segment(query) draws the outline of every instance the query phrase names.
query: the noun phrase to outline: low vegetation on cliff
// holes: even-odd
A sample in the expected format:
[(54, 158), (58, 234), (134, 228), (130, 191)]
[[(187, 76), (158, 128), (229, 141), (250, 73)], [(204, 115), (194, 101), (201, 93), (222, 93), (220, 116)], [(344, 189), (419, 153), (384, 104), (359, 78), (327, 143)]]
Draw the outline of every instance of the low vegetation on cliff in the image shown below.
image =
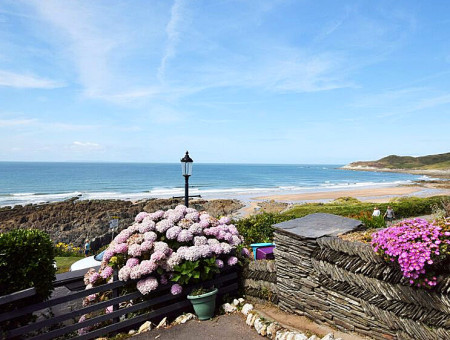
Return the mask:
[(359, 161), (351, 163), (346, 167), (369, 167), (383, 169), (394, 169), (417, 170), (450, 170), (450, 151), (449, 153), (430, 155), (418, 157), (390, 155), (375, 161)]

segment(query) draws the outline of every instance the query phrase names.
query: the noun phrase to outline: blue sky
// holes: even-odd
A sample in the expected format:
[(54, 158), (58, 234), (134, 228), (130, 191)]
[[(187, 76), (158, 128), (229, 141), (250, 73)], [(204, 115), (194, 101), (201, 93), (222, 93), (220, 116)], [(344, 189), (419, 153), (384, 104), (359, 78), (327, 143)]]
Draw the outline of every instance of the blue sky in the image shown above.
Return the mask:
[(450, 24), (447, 1), (220, 1), (32, 1), (2, 0), (0, 4), (0, 161), (79, 161), (178, 162), (187, 148), (195, 162), (274, 163), (319, 163), (342, 164), (357, 160), (372, 160), (391, 154), (416, 156), (450, 151)]

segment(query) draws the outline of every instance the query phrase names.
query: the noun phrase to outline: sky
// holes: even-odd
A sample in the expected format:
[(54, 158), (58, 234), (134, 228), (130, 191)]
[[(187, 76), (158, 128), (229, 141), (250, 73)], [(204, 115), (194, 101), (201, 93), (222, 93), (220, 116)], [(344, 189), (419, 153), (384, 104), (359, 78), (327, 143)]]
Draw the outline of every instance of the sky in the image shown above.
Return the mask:
[(0, 5), (0, 161), (178, 162), (187, 149), (195, 162), (208, 163), (344, 164), (358, 160), (374, 160), (392, 154), (416, 156), (450, 152), (450, 25), (447, 1), (315, 1), (218, 0), (86, 1), (35, 1), (1, 0)]

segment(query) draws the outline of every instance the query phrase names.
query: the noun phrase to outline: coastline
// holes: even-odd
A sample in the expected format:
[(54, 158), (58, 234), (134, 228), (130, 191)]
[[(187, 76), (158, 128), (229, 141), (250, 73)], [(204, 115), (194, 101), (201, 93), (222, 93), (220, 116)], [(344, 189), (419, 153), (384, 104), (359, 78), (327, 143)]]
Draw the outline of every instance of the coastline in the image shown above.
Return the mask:
[(416, 169), (399, 169), (379, 168), (367, 166), (356, 166), (346, 165), (339, 168), (344, 170), (359, 171), (380, 172), (403, 173), (411, 174), (416, 175), (422, 175), (439, 177), (444, 178), (450, 178), (450, 169), (444, 170), (430, 170), (424, 169), (420, 170)]
[(387, 202), (394, 197), (409, 196), (426, 197), (442, 195), (450, 195), (450, 189), (438, 189), (425, 186), (412, 185), (410, 186), (383, 187), (332, 191), (328, 191), (308, 193), (289, 194), (283, 195), (271, 195), (255, 197), (252, 199), (257, 201), (270, 200), (284, 202), (299, 203), (303, 202), (307, 203), (314, 202), (324, 202), (336, 199), (340, 197), (352, 197), (364, 201), (376, 202), (380, 203)]

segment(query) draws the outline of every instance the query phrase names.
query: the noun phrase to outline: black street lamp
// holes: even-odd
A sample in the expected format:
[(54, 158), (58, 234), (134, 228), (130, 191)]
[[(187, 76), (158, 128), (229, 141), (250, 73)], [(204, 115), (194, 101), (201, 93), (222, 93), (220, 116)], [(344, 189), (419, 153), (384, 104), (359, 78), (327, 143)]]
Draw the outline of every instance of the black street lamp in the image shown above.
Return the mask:
[(182, 174), (185, 178), (185, 206), (188, 207), (189, 203), (189, 198), (188, 191), (189, 183), (188, 185), (189, 177), (190, 177), (192, 173), (192, 169), (193, 161), (189, 156), (189, 154), (187, 150), (185, 156), (181, 159), (182, 173)]

